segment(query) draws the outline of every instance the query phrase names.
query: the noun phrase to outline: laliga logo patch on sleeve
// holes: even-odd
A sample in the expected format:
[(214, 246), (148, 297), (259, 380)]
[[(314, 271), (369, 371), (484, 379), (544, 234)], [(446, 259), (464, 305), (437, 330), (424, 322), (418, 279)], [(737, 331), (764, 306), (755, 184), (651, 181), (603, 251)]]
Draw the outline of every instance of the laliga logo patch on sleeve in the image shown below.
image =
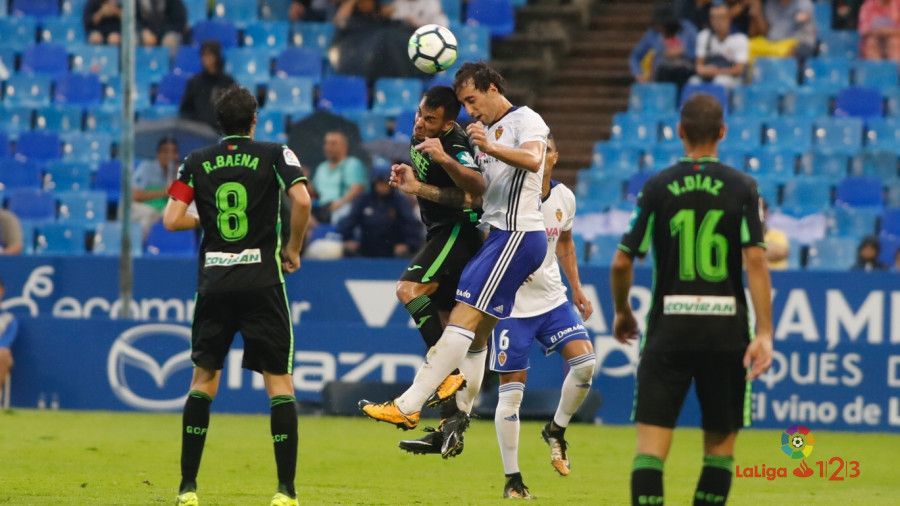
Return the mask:
[(284, 160), (286, 164), (292, 166), (301, 167), (301, 163), (295, 153), (289, 148), (285, 147), (283, 150), (283, 154)]
[(462, 165), (468, 167), (477, 167), (476, 163), (474, 159), (471, 154), (467, 151), (460, 151), (456, 156), (458, 162)]

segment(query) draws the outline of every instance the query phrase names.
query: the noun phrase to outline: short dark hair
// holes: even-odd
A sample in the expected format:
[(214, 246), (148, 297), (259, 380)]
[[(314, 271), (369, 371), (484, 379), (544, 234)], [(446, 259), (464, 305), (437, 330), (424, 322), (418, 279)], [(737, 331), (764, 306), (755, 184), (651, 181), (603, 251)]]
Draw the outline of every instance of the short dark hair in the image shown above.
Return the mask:
[(558, 151), (558, 147), (556, 143), (556, 140), (552, 132), (547, 134), (547, 144), (548, 148), (552, 146), (552, 150), (554, 151)]
[(502, 75), (483, 61), (477, 62), (467, 62), (462, 65), (455, 75), (453, 86), (454, 91), (458, 91), (465, 83), (471, 79), (475, 88), (482, 92), (486, 92), (492, 83), (494, 84), (500, 94), (505, 93), (506, 86), (506, 82)]
[(162, 147), (169, 144), (172, 144), (178, 147), (178, 143), (175, 137), (171, 135), (166, 135), (159, 139), (156, 147), (158, 153)]
[(719, 136), (723, 123), (723, 110), (719, 101), (710, 94), (702, 93), (696, 93), (687, 100), (682, 107), (680, 120), (686, 141), (692, 145), (697, 145), (713, 143), (719, 140)]
[(444, 111), (444, 120), (455, 120), (459, 114), (461, 106), (453, 89), (446, 86), (433, 86), (426, 91), (423, 96), (424, 104), (429, 109), (435, 109), (442, 107)]
[(225, 90), (216, 101), (214, 105), (216, 119), (224, 135), (245, 135), (249, 134), (257, 109), (257, 100), (245, 87), (233, 86)]

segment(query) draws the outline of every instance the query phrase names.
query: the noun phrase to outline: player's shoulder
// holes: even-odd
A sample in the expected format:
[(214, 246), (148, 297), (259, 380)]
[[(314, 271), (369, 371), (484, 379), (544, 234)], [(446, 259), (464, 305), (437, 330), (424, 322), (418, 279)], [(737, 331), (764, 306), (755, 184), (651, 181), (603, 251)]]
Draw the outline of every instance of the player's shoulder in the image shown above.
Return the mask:
[(728, 182), (734, 183), (728, 186), (735, 187), (735, 183), (738, 188), (748, 188), (755, 187), (757, 184), (756, 180), (749, 174), (736, 168), (720, 163), (718, 167), (720, 177)]
[(560, 182), (555, 180), (551, 180), (550, 184), (551, 186), (550, 191), (551, 195), (554, 195), (561, 200), (565, 202), (575, 202), (575, 196), (573, 192), (564, 184)]
[(453, 127), (448, 131), (441, 138), (442, 143), (446, 146), (457, 146), (466, 149), (470, 149), (469, 137), (465, 131), (458, 123), (454, 123)]
[(545, 123), (544, 122), (543, 118), (534, 110), (527, 106), (518, 106), (506, 116), (511, 120), (509, 121), (526, 122), (530, 123), (535, 122)]

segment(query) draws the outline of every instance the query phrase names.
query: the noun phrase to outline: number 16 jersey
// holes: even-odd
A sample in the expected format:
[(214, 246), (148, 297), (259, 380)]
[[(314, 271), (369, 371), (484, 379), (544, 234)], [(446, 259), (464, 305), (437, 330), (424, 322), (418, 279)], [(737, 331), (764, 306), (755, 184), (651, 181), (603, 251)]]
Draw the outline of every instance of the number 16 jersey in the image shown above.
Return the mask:
[(180, 167), (178, 178), (169, 189), (170, 196), (188, 204), (195, 200), (203, 234), (199, 255), (198, 293), (219, 292), (271, 286), (283, 282), (281, 267), (281, 191), (297, 183), (306, 182), (298, 157), (287, 147), (274, 143), (256, 142), (248, 137), (231, 136), (223, 138), (220, 143), (192, 152)]
[(764, 246), (757, 185), (752, 177), (721, 164), (713, 157), (686, 159), (652, 177), (645, 183), (632, 216), (630, 229), (622, 238), (618, 248), (630, 256), (643, 256), (652, 244), (654, 260), (654, 287), (643, 349), (655, 351), (731, 351), (744, 349), (749, 341), (748, 311), (743, 282), (742, 249), (749, 246)]

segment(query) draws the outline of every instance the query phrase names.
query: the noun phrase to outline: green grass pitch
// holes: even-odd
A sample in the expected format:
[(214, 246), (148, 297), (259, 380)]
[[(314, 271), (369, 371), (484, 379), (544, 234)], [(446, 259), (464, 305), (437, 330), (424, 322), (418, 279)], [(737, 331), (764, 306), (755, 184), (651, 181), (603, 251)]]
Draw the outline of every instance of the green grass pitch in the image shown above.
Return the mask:
[[(179, 477), (180, 415), (15, 410), (0, 414), (0, 504), (129, 505), (168, 504), (173, 502)], [(358, 418), (300, 417), (300, 462), (297, 483), (301, 504), (501, 504), (503, 477), (492, 420), (474, 421), (467, 435), (463, 455), (445, 462), (436, 456), (411, 456), (396, 449), (397, 440), (420, 433), (398, 431), (389, 426)], [(860, 461), (860, 477), (838, 483), (818, 478), (734, 479), (729, 505), (803, 505), (896, 504), (900, 495), (896, 459), (900, 449), (900, 434), (854, 434), (813, 431), (817, 438), (812, 459), (835, 456)], [(573, 473), (564, 479), (552, 472), (546, 447), (540, 437), (540, 422), (527, 422), (522, 425), (520, 463), (525, 481), (540, 501), (546, 504), (626, 505), (634, 439), (633, 427), (573, 425), (568, 432)], [(218, 415), (214, 410), (199, 479), (201, 505), (266, 505), (276, 487), (267, 416)], [(693, 429), (679, 430), (666, 468), (665, 487), (668, 505), (688, 504), (700, 469), (700, 432)], [(795, 466), (780, 450), (780, 431), (747, 430), (739, 436), (736, 460), (737, 465)]]

